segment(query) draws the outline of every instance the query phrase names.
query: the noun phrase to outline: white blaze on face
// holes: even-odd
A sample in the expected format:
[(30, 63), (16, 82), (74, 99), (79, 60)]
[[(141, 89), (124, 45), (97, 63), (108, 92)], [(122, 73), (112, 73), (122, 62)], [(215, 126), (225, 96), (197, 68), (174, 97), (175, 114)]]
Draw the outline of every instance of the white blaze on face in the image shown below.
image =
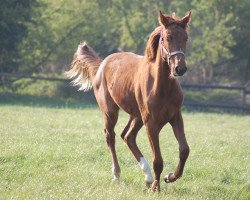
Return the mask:
[(143, 157), (140, 158), (140, 163), (139, 161), (142, 170), (144, 171), (145, 175), (145, 179), (147, 183), (153, 183), (153, 177), (152, 175), (150, 166), (146, 159)]

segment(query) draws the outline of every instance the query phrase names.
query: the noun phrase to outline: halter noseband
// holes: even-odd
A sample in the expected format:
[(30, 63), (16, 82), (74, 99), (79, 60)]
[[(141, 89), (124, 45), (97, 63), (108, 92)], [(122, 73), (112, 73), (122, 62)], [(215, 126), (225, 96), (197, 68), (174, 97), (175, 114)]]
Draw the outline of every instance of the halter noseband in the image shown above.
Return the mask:
[(161, 50), (161, 57), (165, 60), (162, 56), (163, 52), (162, 54), (162, 50), (165, 52), (168, 58), (167, 61), (169, 66), (170, 62), (170, 58), (175, 55), (178, 54), (182, 54), (185, 58), (185, 54), (184, 52), (180, 50), (181, 51), (176, 51), (170, 52), (164, 45), (162, 33), (162, 30), (160, 33)]

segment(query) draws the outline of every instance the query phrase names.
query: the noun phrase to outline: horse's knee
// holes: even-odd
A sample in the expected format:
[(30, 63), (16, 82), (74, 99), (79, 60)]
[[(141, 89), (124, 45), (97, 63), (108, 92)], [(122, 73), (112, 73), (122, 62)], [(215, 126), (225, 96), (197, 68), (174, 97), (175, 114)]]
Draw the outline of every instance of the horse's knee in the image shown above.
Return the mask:
[(128, 134), (124, 136), (124, 140), (126, 144), (130, 147), (132, 147), (135, 143), (135, 138), (131, 135), (129, 134), (128, 136)]
[(115, 135), (116, 134), (112, 133), (112, 131), (105, 129), (104, 128), (104, 132), (106, 139), (106, 141), (108, 145), (109, 146), (113, 144), (114, 144), (115, 140)]
[(126, 132), (122, 132), (121, 137), (124, 141), (125, 139)]

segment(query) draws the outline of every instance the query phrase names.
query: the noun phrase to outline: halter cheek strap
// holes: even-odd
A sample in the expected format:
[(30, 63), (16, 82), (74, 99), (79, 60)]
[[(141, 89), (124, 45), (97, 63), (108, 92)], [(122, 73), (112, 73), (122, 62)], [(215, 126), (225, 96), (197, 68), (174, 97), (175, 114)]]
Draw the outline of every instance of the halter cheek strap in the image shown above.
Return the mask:
[[(180, 54), (182, 54), (185, 58), (185, 54), (184, 52), (180, 50), (181, 51), (176, 51), (170, 52), (164, 45), (162, 33), (162, 30), (160, 34), (161, 49), (161, 55), (161, 57), (163, 53), (162, 52), (163, 50), (164, 52), (167, 56), (169, 58), (167, 59), (168, 65), (170, 62), (170, 58), (175, 55)], [(164, 59), (163, 56), (162, 58)]]

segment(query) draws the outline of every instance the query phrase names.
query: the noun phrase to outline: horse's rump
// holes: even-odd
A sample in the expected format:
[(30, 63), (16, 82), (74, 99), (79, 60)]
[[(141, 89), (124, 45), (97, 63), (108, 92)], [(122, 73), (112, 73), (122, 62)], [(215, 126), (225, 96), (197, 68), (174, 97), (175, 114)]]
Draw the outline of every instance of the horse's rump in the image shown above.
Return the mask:
[(95, 78), (95, 92), (98, 92), (99, 85), (102, 85), (112, 98), (115, 103), (120, 107), (130, 114), (134, 114), (138, 115), (139, 113), (138, 107), (136, 101), (135, 93), (136, 87), (136, 83), (138, 83), (139, 74), (140, 74), (143, 61), (145, 57), (133, 53), (127, 52), (123, 52), (119, 53), (115, 53), (111, 55), (104, 59), (98, 70), (97, 74)]

